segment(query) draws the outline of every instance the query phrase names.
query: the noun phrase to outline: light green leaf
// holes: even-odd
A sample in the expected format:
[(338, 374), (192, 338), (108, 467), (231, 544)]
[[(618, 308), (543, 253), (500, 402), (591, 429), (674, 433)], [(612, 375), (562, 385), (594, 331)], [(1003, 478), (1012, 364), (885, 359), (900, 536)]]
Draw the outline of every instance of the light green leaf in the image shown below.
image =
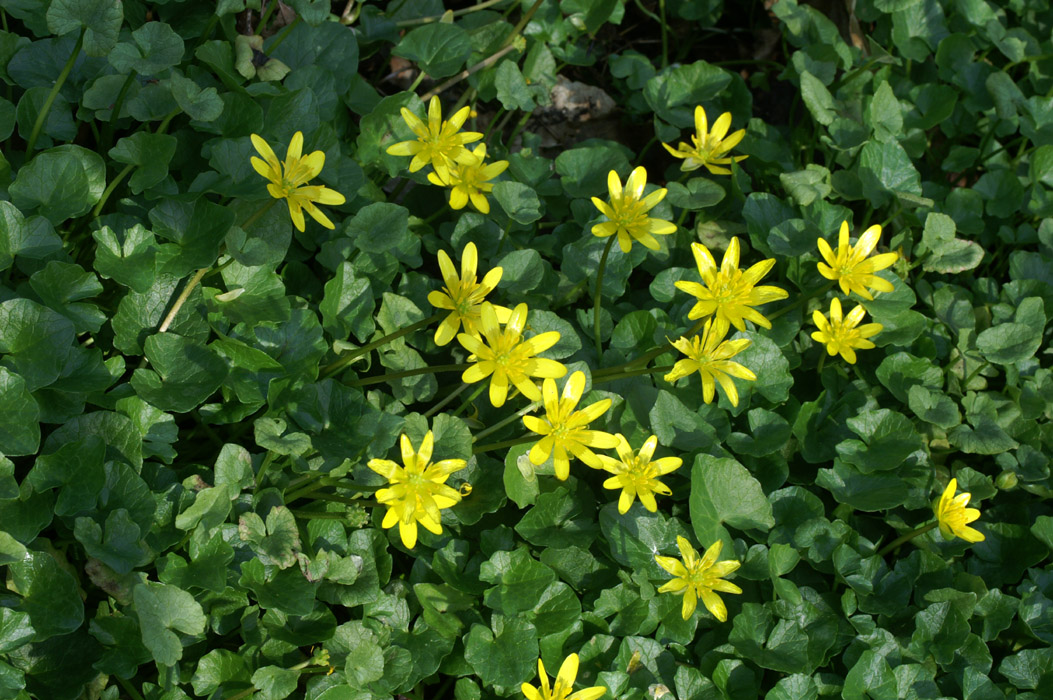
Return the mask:
[(741, 530), (768, 530), (775, 525), (772, 508), (759, 483), (743, 466), (734, 459), (714, 457), (706, 454), (698, 454), (695, 459), (691, 472), (691, 487), (690, 502), (691, 522), (696, 536), (703, 546), (708, 546), (723, 536), (725, 524)]
[(146, 582), (133, 588), (134, 607), (139, 620), (143, 642), (157, 663), (166, 666), (172, 666), (183, 657), (183, 644), (173, 630), (189, 635), (198, 635), (205, 631), (206, 619), (200, 604), (187, 592), (173, 586), (152, 582)]

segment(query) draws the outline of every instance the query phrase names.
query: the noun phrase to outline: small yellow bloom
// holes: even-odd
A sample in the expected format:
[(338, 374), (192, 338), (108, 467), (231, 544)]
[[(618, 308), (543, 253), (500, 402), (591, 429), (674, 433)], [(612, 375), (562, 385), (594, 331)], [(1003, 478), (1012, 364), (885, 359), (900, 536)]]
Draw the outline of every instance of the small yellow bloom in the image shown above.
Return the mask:
[(490, 181), (506, 170), (510, 163), (506, 159), (485, 165), (486, 151), (486, 144), (479, 144), (471, 154), (475, 160), (452, 164), (449, 168), (445, 179), (436, 172), (427, 174), (429, 181), (438, 186), (451, 187), (449, 201), (451, 208), (458, 210), (464, 208), (469, 201), (480, 213), (489, 214), (490, 206), (485, 194), (492, 192), (494, 185)]
[(874, 343), (866, 339), (882, 331), (883, 326), (875, 322), (858, 326), (865, 314), (865, 309), (859, 304), (846, 316), (842, 318), (842, 307), (839, 299), (835, 297), (831, 301), (828, 320), (819, 309), (813, 311), (813, 321), (819, 330), (811, 333), (811, 337), (816, 341), (825, 344), (828, 354), (832, 356), (839, 353), (844, 360), (851, 364), (856, 362), (855, 349), (869, 349), (875, 347)]
[(610, 170), (608, 177), (610, 205), (595, 197), (591, 198), (594, 205), (609, 220), (592, 226), (592, 234), (603, 239), (616, 234), (620, 249), (625, 253), (630, 252), (633, 239), (650, 249), (658, 251), (659, 245), (654, 236), (674, 233), (677, 229), (676, 225), (669, 221), (649, 217), (647, 213), (665, 198), (668, 191), (660, 187), (644, 197), (644, 191), (647, 181), (646, 169), (640, 165), (631, 172), (624, 188), (616, 171)]
[(750, 381), (756, 380), (756, 375), (747, 368), (731, 359), (751, 345), (750, 339), (741, 339), (724, 341), (728, 328), (727, 323), (711, 319), (706, 322), (701, 337), (696, 336), (690, 340), (683, 337), (673, 342), (674, 347), (688, 357), (676, 362), (670, 373), (664, 376), (664, 380), (671, 383), (696, 371), (700, 373), (703, 392), (703, 398), (706, 403), (712, 402), (715, 394), (715, 383), (719, 383), (728, 399), (734, 407), (738, 405), (738, 392), (731, 376)]
[(711, 132), (708, 128), (706, 112), (702, 106), (697, 106), (694, 114), (696, 134), (692, 136), (693, 147), (681, 141), (676, 149), (665, 143), (662, 144), (670, 154), (677, 158), (682, 158), (681, 171), (692, 171), (704, 166), (713, 174), (731, 174), (731, 170), (722, 166), (743, 160), (748, 156), (738, 156), (728, 157), (727, 153), (741, 141), (746, 133), (746, 129), (741, 129), (727, 136), (731, 123), (731, 112), (724, 112), (714, 124)]
[(714, 258), (706, 246), (699, 243), (693, 243), (691, 248), (703, 284), (687, 281), (674, 282), (677, 288), (696, 297), (698, 301), (689, 312), (688, 319), (697, 320), (714, 313), (718, 320), (725, 320), (739, 330), (745, 330), (744, 320), (749, 320), (764, 328), (771, 328), (771, 323), (759, 312), (752, 307), (787, 298), (787, 291), (774, 286), (755, 286), (775, 265), (775, 259), (767, 259), (755, 264), (745, 271), (739, 269), (740, 247), (738, 237), (733, 237), (718, 269)]
[(985, 537), (982, 533), (967, 525), (979, 518), (981, 514), (978, 509), (966, 507), (971, 497), (970, 493), (966, 492), (956, 495), (957, 483), (956, 479), (952, 478), (933, 509), (938, 521), (940, 531), (945, 539), (952, 539), (956, 536), (970, 543), (984, 541)]
[[(461, 326), (468, 335), (478, 336), (478, 323), (480, 319), (480, 307), (485, 298), (498, 284), (503, 274), (503, 268), (496, 267), (487, 272), (480, 283), (476, 279), (478, 258), (476, 246), (472, 241), (465, 245), (462, 253), (460, 278), (447, 252), (440, 250), (437, 257), (445, 285), (441, 291), (433, 290), (428, 295), (429, 302), (438, 309), (450, 310), (450, 314), (439, 324), (434, 337), (436, 345), (442, 346), (452, 342)], [(499, 322), (506, 323), (512, 312), (504, 307), (494, 306)]]
[(894, 252), (879, 254), (868, 258), (875, 248), (881, 236), (881, 225), (874, 225), (868, 228), (858, 240), (855, 246), (849, 245), (849, 228), (846, 220), (841, 225), (837, 250), (832, 250), (829, 244), (822, 238), (818, 239), (818, 248), (826, 263), (817, 263), (818, 271), (826, 278), (837, 282), (845, 295), (855, 292), (865, 299), (872, 301), (873, 297), (868, 288), (880, 292), (890, 292), (895, 289), (890, 282), (873, 273), (892, 266), (900, 256)]
[(328, 229), (335, 229), (334, 224), (314, 204), (342, 205), (346, 198), (340, 193), (321, 185), (305, 185), (312, 179), (319, 175), (324, 165), (325, 153), (319, 150), (302, 156), (303, 140), (302, 132), (298, 131), (293, 136), (287, 149), (285, 161), (280, 162), (271, 147), (258, 134), (251, 134), (250, 139), (256, 150), (263, 158), (251, 157), (251, 165), (260, 175), (270, 181), (266, 188), (273, 198), (286, 200), (292, 222), (299, 232), (305, 231), (304, 209), (315, 220)]
[(540, 688), (536, 688), (528, 683), (522, 683), (521, 689), (524, 696), (529, 700), (597, 700), (605, 694), (607, 688), (600, 686), (592, 687), (573, 692), (573, 686), (578, 672), (579, 658), (576, 653), (572, 653), (563, 662), (555, 679), (554, 685), (550, 688), (549, 680), (542, 661), (538, 659), (538, 671), (540, 682)]
[(409, 172), (416, 172), (430, 163), (437, 174), (444, 180), (449, 177), (449, 168), (455, 163), (470, 162), (475, 158), (464, 145), (480, 140), (484, 135), (478, 132), (459, 132), (471, 111), (470, 107), (466, 106), (459, 110), (447, 121), (442, 121), (442, 108), (438, 96), (433, 96), (429, 103), (427, 124), (403, 106), (401, 115), (406, 123), (416, 136), (416, 140), (399, 142), (388, 147), (386, 152), (391, 155), (402, 156), (414, 156), (409, 167)]
[(550, 359), (534, 357), (559, 342), (560, 335), (558, 331), (548, 331), (524, 340), (522, 336), (528, 312), (526, 303), (516, 305), (502, 331), (495, 307), (488, 302), (482, 302), (478, 327), (483, 339), (464, 333), (457, 334), (457, 340), (473, 355), (469, 359), (473, 364), (462, 373), (462, 382), (475, 383), (490, 376), (489, 397), (493, 406), (501, 407), (506, 399), (510, 383), (533, 402), (542, 399), (542, 393), (530, 378), (558, 378), (564, 376), (567, 370), (563, 364)]
[(418, 523), (434, 534), (442, 534), (440, 510), (452, 507), (462, 499), (458, 491), (444, 484), (450, 474), (466, 467), (466, 461), (462, 459), (449, 459), (430, 464), (434, 442), (433, 433), (429, 430), (424, 437), (419, 450), (415, 450), (406, 434), (401, 435), (400, 445), (403, 467), (387, 459), (370, 459), (367, 467), (387, 478), (391, 486), (376, 491), (377, 502), (388, 507), (381, 526), (386, 529), (398, 523), (401, 540), (407, 548), (412, 549), (416, 544)]
[(554, 451), (555, 472), (558, 479), (565, 480), (569, 477), (569, 452), (590, 467), (601, 468), (600, 458), (588, 448), (607, 449), (614, 448), (618, 442), (614, 436), (605, 432), (589, 430), (588, 425), (609, 409), (612, 403), (610, 399), (602, 399), (581, 410), (575, 410), (585, 388), (586, 380), (583, 372), (575, 371), (563, 386), (562, 397), (557, 396), (555, 380), (548, 378), (544, 380), (542, 390), (543, 403), (547, 416), (543, 419), (533, 416), (524, 416), (523, 421), (527, 429), (544, 437), (533, 445), (528, 455), (531, 464), (542, 465)]
[(727, 610), (717, 591), (726, 593), (741, 594), (742, 590), (736, 585), (724, 580), (724, 577), (738, 569), (741, 564), (736, 560), (717, 561), (722, 548), (722, 541), (718, 540), (712, 544), (701, 559), (687, 539), (677, 536), (677, 544), (682, 556), (682, 562), (673, 557), (655, 555), (656, 563), (676, 578), (658, 587), (658, 592), (671, 592), (683, 594), (682, 616), (686, 621), (696, 609), (697, 600), (699, 596), (711, 614), (721, 622), (725, 622), (727, 618)]
[(667, 496), (672, 494), (671, 489), (656, 478), (672, 472), (682, 467), (682, 459), (675, 457), (652, 459), (658, 444), (657, 437), (653, 435), (648, 438), (638, 452), (634, 453), (625, 437), (620, 433), (615, 435), (617, 442), (616, 449), (619, 459), (601, 455), (602, 468), (615, 475), (604, 482), (603, 487), (607, 489), (622, 489), (619, 501), (619, 512), (623, 514), (629, 510), (637, 496), (648, 511), (656, 513), (657, 507), (654, 494)]

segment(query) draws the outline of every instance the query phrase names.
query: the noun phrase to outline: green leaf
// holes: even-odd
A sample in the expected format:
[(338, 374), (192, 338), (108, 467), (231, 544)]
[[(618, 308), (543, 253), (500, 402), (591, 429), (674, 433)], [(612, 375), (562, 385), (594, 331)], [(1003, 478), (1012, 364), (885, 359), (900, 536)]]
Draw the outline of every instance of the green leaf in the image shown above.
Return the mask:
[(683, 531), (676, 519), (668, 519), (661, 513), (648, 513), (639, 503), (635, 503), (626, 514), (619, 514), (616, 503), (609, 503), (600, 509), (599, 522), (602, 531), (610, 546), (610, 555), (621, 565), (639, 571), (645, 572), (649, 578), (660, 578), (665, 575), (654, 559), (654, 554), (675, 545), (675, 536)]
[(84, 606), (78, 592), (79, 586), (73, 576), (59, 564), (50, 553), (29, 550), (25, 558), (8, 566), (8, 573), (12, 590), (21, 596), (16, 610), (27, 614), (35, 632), (34, 641), (39, 642), (56, 636), (68, 634), (79, 628), (84, 620)]
[(361, 342), (367, 341), (376, 329), (373, 317), (375, 302), (369, 280), (357, 276), (354, 266), (349, 262), (343, 262), (337, 270), (335, 276), (325, 284), (325, 293), (319, 307), (322, 317), (323, 328), (332, 336), (338, 338), (345, 338), (352, 334)]
[(135, 587), (132, 591), (135, 609), (140, 625), (143, 642), (156, 662), (164, 666), (172, 666), (183, 657), (183, 643), (173, 630), (189, 635), (199, 635), (205, 631), (206, 618), (201, 606), (189, 593), (173, 586), (152, 582), (146, 582)]
[(485, 685), (509, 689), (518, 688), (519, 684), (532, 680), (537, 673), (537, 633), (534, 625), (520, 618), (493, 615), (491, 629), (475, 623), (465, 638), (464, 658)]
[(44, 303), (74, 322), (76, 333), (89, 332), (97, 333), (108, 318), (95, 304), (77, 303), (81, 300), (96, 296), (104, 290), (96, 275), (75, 264), (52, 260), (30, 277), (30, 285)]
[(0, 453), (9, 456), (22, 456), (36, 453), (40, 445), (39, 408), (21, 376), (11, 372), (6, 367), (0, 367)]
[(62, 487), (54, 508), (55, 514), (62, 516), (81, 515), (92, 511), (105, 484), (106, 476), (104, 468), (106, 445), (98, 436), (86, 436), (80, 439), (65, 443), (57, 450), (38, 456), (34, 466), (27, 476), (27, 481), (38, 491)]
[(158, 249), (153, 233), (140, 224), (136, 224), (120, 233), (116, 232), (107, 225), (91, 233), (96, 243), (94, 268), (104, 278), (111, 279), (140, 293), (146, 293), (151, 287), (155, 278), (155, 261)]
[(961, 415), (957, 405), (949, 396), (921, 385), (912, 385), (908, 391), (907, 402), (910, 408), (920, 419), (946, 430), (961, 424)]
[(757, 393), (773, 403), (777, 404), (786, 401), (794, 381), (789, 369), (789, 362), (781, 349), (767, 335), (754, 331), (737, 332), (732, 338), (746, 337), (751, 340), (751, 345), (733, 359), (749, 369), (758, 377), (755, 381), (736, 381), (740, 394), (740, 405), (748, 405), (746, 399), (753, 393)]
[(898, 139), (903, 130), (903, 119), (901, 107), (889, 84), (886, 80), (880, 84), (876, 90), (867, 112), (867, 122), (878, 142), (888, 142)]
[(123, 6), (120, 0), (54, 0), (48, 8), (46, 18), (49, 31), (58, 36), (85, 29), (83, 49), (90, 56), (105, 56), (113, 49), (117, 42), (123, 19)]
[(133, 72), (143, 76), (159, 74), (168, 68), (178, 65), (181, 61), (184, 53), (184, 41), (169, 24), (162, 22), (147, 22), (131, 32), (133, 42), (122, 42), (116, 45), (107, 57), (110, 63), (118, 72), (127, 74)]
[(215, 121), (223, 111), (224, 105), (215, 87), (201, 88), (193, 80), (184, 77), (177, 72), (173, 72), (166, 81), (172, 95), (179, 107), (192, 119), (204, 122)]
[(572, 545), (585, 546), (596, 537), (596, 526), (593, 514), (590, 510), (584, 509), (581, 503), (565, 490), (559, 490), (541, 494), (534, 505), (515, 526), (515, 530), (532, 544), (543, 547), (564, 547)]
[(513, 298), (534, 290), (544, 277), (545, 271), (545, 264), (537, 250), (530, 248), (510, 252), (499, 260), (494, 267), (501, 267), (503, 271), (499, 286), (503, 293)]
[(161, 182), (168, 174), (168, 166), (176, 150), (177, 138), (166, 134), (156, 134), (145, 132), (138, 132), (122, 139), (109, 151), (109, 156), (118, 162), (137, 166), (129, 180), (129, 186), (133, 193), (137, 194)]
[(224, 683), (231, 683), (233, 687), (239, 687), (247, 684), (250, 679), (250, 673), (244, 657), (227, 649), (214, 649), (201, 657), (191, 681), (195, 694), (199, 697), (209, 696), (220, 688)]
[(261, 666), (254, 671), (251, 677), (252, 684), (259, 692), (257, 697), (261, 700), (282, 700), (296, 691), (300, 675), (297, 671), (276, 666)]
[(1042, 322), (1015, 322), (1003, 323), (984, 330), (976, 338), (977, 347), (990, 362), (1002, 365), (1011, 365), (1032, 358), (1038, 350), (1041, 344), (1045, 318), (1042, 300), (1037, 297), (1030, 297), (1019, 303), (1014, 317), (1019, 321), (1033, 318)]
[(816, 478), (816, 483), (831, 492), (837, 501), (863, 511), (872, 512), (893, 508), (904, 503), (912, 493), (908, 482), (893, 473), (883, 472), (864, 474), (855, 468), (839, 460), (835, 460), (832, 469), (820, 469)]
[(456, 613), (460, 611), (471, 610), (477, 604), (476, 598), (445, 584), (418, 583), (413, 585), (413, 591), (421, 605), (423, 619), (441, 634), (451, 638), (459, 636), (465, 624)]
[(825, 85), (816, 77), (805, 70), (800, 76), (801, 96), (814, 119), (820, 124), (828, 126), (834, 122), (837, 112), (833, 97)]
[(102, 525), (89, 517), (78, 517), (75, 522), (74, 535), (83, 546), (87, 554), (101, 561), (119, 574), (125, 574), (150, 562), (153, 558), (152, 553), (143, 541), (140, 528), (130, 517), (127, 509), (119, 508), (110, 512)]
[(505, 181), (495, 184), (493, 191), (494, 197), (508, 216), (517, 223), (524, 224), (529, 224), (541, 218), (541, 204), (534, 189), (521, 183), (509, 181)]
[(864, 440), (847, 440), (838, 444), (836, 449), (842, 460), (856, 467), (864, 473), (894, 469), (900, 467), (911, 454), (923, 447), (922, 439), (915, 430), (912, 422), (900, 413), (887, 409), (879, 409), (862, 412), (846, 421), (847, 426)]
[(401, 245), (403, 239), (409, 236), (408, 227), (408, 211), (404, 206), (383, 202), (378, 202), (366, 206), (359, 210), (347, 226), (347, 235), (353, 239), (356, 247), (365, 252), (374, 253), (386, 252)]
[(266, 523), (255, 513), (246, 513), (239, 518), (238, 530), (241, 540), (247, 542), (261, 562), (268, 566), (276, 566), (281, 569), (286, 569), (296, 564), (301, 545), (295, 518), (289, 508), (276, 506), (268, 513)]
[(690, 210), (696, 210), (713, 206), (723, 200), (726, 194), (724, 188), (719, 184), (704, 177), (695, 177), (690, 179), (684, 184), (672, 181), (667, 184), (668, 193), (665, 200), (675, 206)]
[(612, 170), (617, 171), (624, 179), (630, 171), (629, 159), (623, 148), (612, 144), (586, 146), (562, 151), (555, 159), (555, 170), (560, 175), (564, 191), (571, 197), (587, 197), (593, 195), (599, 195), (606, 200), (608, 172)]
[(792, 198), (801, 206), (807, 206), (818, 200), (822, 201), (831, 194), (830, 173), (825, 167), (814, 164), (808, 164), (804, 170), (788, 173), (781, 173), (779, 177), (780, 181)]
[(23, 612), (19, 612), (8, 608), (1, 608), (0, 613), (0, 653), (6, 654), (32, 641), (35, 634), (29, 615)]
[[(644, 98), (660, 119), (682, 128), (694, 127), (694, 110), (697, 105), (706, 103), (722, 95), (733, 80), (730, 73), (703, 60), (688, 64), (676, 65), (664, 70), (649, 80), (643, 90)], [(706, 113), (711, 125), (719, 115)]]
[(505, 60), (499, 63), (495, 71), (494, 82), (499, 100), (504, 108), (509, 111), (520, 110), (527, 112), (532, 111), (536, 105), (532, 94), (521, 71), (514, 60)]
[(420, 66), (421, 70), (433, 78), (445, 78), (453, 75), (463, 67), (472, 50), (471, 40), (465, 30), (454, 24), (437, 22), (414, 28), (404, 36), (391, 53), (415, 62)]
[(41, 152), (20, 169), (9, 190), (13, 203), (24, 211), (33, 209), (56, 225), (70, 219), (87, 213), (101, 198), (105, 185), (106, 173), (104, 161), (98, 154), (76, 145), (65, 145)]
[(219, 355), (209, 348), (188, 338), (169, 332), (150, 336), (145, 343), (145, 354), (153, 369), (137, 369), (131, 379), (131, 383), (141, 398), (162, 410), (183, 413), (193, 410), (220, 387), (228, 372), (227, 365)]
[(2, 364), (21, 376), (28, 390), (33, 391), (51, 384), (56, 381), (66, 364), (74, 338), (74, 328), (68, 319), (46, 307), (24, 298), (15, 298), (0, 303), (0, 353), (4, 353)]
[(502, 614), (514, 615), (534, 607), (540, 602), (543, 592), (556, 578), (554, 572), (543, 564), (532, 558), (525, 549), (517, 549), (512, 552), (502, 551), (495, 552), (488, 560), (480, 565), (479, 579), (495, 585), (485, 591), (484, 601), (487, 606)]
[(916, 195), (922, 194), (919, 174), (903, 147), (896, 141), (882, 143), (871, 141), (863, 146), (860, 155), (859, 176), (862, 183), (863, 194), (875, 208), (883, 205), (890, 201), (895, 194), (901, 192)]
[(922, 244), (929, 252), (922, 265), (925, 270), (948, 274), (960, 273), (977, 267), (983, 258), (984, 250), (974, 242), (955, 238), (956, 226), (952, 218), (944, 214), (932, 212), (927, 215), (922, 237)]
[(201, 268), (209, 267), (215, 261), (225, 236), (234, 222), (235, 214), (229, 207), (222, 207), (200, 197), (193, 201), (178, 200), (170, 198), (163, 200), (148, 213), (155, 234), (176, 244), (179, 248), (178, 255), (167, 259), (163, 269), (165, 273), (182, 277)]
[(901, 402), (906, 402), (908, 390), (915, 386), (920, 386), (932, 389), (940, 389), (943, 384), (943, 372), (928, 359), (916, 357), (905, 352), (898, 352), (889, 355), (883, 360), (877, 369), (876, 374), (881, 383)]
[(724, 535), (723, 524), (742, 530), (756, 529), (767, 530), (775, 525), (771, 506), (758, 481), (735, 459), (718, 458), (705, 454), (698, 454), (695, 459), (691, 472), (691, 484), (690, 503), (691, 521), (696, 537), (706, 548)]

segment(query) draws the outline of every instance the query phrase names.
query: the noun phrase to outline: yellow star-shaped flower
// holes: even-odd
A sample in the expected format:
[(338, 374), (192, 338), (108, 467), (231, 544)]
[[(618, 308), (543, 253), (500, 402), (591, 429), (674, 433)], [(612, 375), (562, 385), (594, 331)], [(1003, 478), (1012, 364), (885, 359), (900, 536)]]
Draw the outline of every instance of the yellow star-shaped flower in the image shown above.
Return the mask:
[(849, 225), (845, 220), (840, 227), (838, 246), (835, 252), (823, 238), (818, 239), (818, 248), (825, 261), (817, 263), (818, 270), (823, 277), (837, 282), (844, 294), (856, 293), (864, 299), (873, 300), (870, 289), (880, 292), (890, 292), (894, 290), (893, 284), (873, 273), (888, 268), (900, 257), (894, 252), (880, 254), (870, 257), (880, 239), (881, 225), (873, 225), (866, 230), (854, 246), (849, 244)]
[(302, 132), (298, 131), (293, 136), (287, 149), (285, 161), (280, 162), (268, 143), (256, 134), (251, 134), (250, 139), (255, 149), (263, 158), (251, 157), (250, 162), (257, 173), (270, 181), (266, 187), (273, 198), (286, 200), (292, 222), (301, 233), (305, 230), (304, 210), (320, 224), (329, 229), (335, 229), (334, 225), (315, 204), (342, 205), (346, 198), (340, 193), (321, 185), (305, 184), (319, 175), (324, 165), (325, 153), (318, 150), (305, 156), (302, 154), (303, 142)]
[(957, 483), (956, 479), (952, 478), (933, 509), (938, 521), (939, 528), (944, 539), (952, 539), (958, 537), (970, 543), (984, 541), (985, 537), (982, 533), (968, 525), (978, 519), (981, 514), (978, 509), (966, 507), (970, 500), (971, 494), (966, 492), (956, 495)]
[(573, 688), (579, 665), (579, 656), (575, 653), (571, 653), (563, 662), (555, 679), (554, 685), (550, 687), (549, 680), (542, 661), (538, 659), (538, 671), (540, 683), (540, 689), (526, 682), (521, 685), (522, 692), (527, 700), (597, 700), (605, 694), (607, 688), (600, 686), (591, 687), (574, 692)]
[(831, 356), (839, 353), (844, 360), (851, 364), (856, 362), (856, 349), (869, 349), (875, 347), (874, 343), (866, 339), (880, 332), (884, 326), (877, 323), (859, 325), (865, 314), (864, 306), (858, 305), (846, 316), (842, 317), (842, 308), (840, 300), (836, 297), (831, 300), (828, 320), (818, 309), (813, 312), (813, 321), (819, 330), (811, 333), (811, 337), (816, 341), (825, 344), (827, 352)]
[(675, 457), (652, 458), (658, 445), (656, 436), (652, 435), (644, 443), (638, 452), (634, 453), (625, 437), (620, 433), (615, 435), (617, 442), (616, 449), (619, 459), (603, 455), (599, 456), (604, 470), (614, 474), (603, 483), (605, 489), (622, 489), (619, 501), (619, 512), (623, 514), (627, 512), (637, 497), (648, 511), (656, 513), (657, 505), (654, 494), (667, 496), (672, 494), (672, 490), (657, 477), (673, 472), (682, 466), (682, 459)]
[[(485, 298), (498, 284), (503, 274), (502, 267), (495, 267), (486, 273), (481, 282), (477, 280), (478, 253), (474, 242), (468, 242), (462, 252), (460, 277), (446, 251), (439, 250), (437, 257), (445, 286), (440, 290), (429, 291), (428, 300), (436, 308), (451, 311), (438, 327), (434, 338), (436, 345), (443, 346), (451, 342), (456, 336), (459, 329), (463, 327), (465, 333), (475, 336), (479, 335), (480, 308)], [(511, 313), (509, 309), (499, 306), (494, 306), (499, 323), (507, 323)]]
[(677, 536), (677, 544), (682, 556), (682, 561), (667, 556), (655, 555), (656, 563), (676, 578), (658, 587), (658, 593), (671, 592), (683, 595), (682, 616), (686, 621), (696, 609), (697, 598), (701, 598), (705, 606), (714, 617), (721, 622), (727, 621), (727, 608), (717, 592), (741, 594), (742, 589), (722, 578), (738, 569), (741, 564), (736, 560), (717, 561), (722, 548), (722, 541), (718, 540), (712, 544), (701, 558), (687, 539)]
[(683, 337), (673, 342), (674, 347), (688, 357), (676, 362), (670, 372), (664, 376), (664, 380), (671, 383), (696, 371), (700, 373), (703, 392), (703, 398), (706, 403), (711, 403), (715, 395), (715, 384), (719, 383), (728, 399), (734, 407), (738, 405), (738, 392), (731, 376), (754, 382), (756, 375), (749, 369), (731, 359), (751, 345), (750, 339), (741, 339), (724, 341), (729, 326), (723, 321), (710, 319), (705, 323), (702, 336), (696, 336), (689, 340)]
[(728, 152), (740, 143), (746, 132), (744, 128), (727, 136), (731, 123), (731, 112), (724, 112), (715, 122), (711, 131), (708, 128), (706, 112), (702, 106), (697, 106), (694, 115), (696, 133), (692, 137), (692, 146), (681, 141), (675, 150), (668, 144), (662, 144), (671, 155), (685, 160), (681, 165), (681, 171), (693, 171), (704, 165), (710, 173), (731, 175), (731, 170), (723, 166), (744, 160), (747, 156), (727, 156)]
[(609, 171), (608, 184), (610, 203), (606, 203), (596, 197), (590, 198), (594, 205), (609, 220), (592, 226), (592, 234), (603, 239), (616, 234), (620, 249), (625, 253), (629, 253), (634, 240), (653, 250), (658, 250), (660, 246), (654, 236), (672, 234), (678, 227), (670, 221), (648, 217), (648, 212), (665, 198), (668, 191), (660, 187), (644, 197), (644, 192), (647, 182), (646, 168), (640, 166), (631, 171), (624, 188), (616, 171)]
[(484, 214), (490, 213), (490, 205), (485, 195), (493, 190), (494, 185), (490, 181), (506, 170), (510, 164), (506, 159), (485, 165), (486, 151), (486, 144), (480, 144), (471, 152), (474, 159), (470, 162), (453, 163), (449, 168), (447, 177), (442, 179), (437, 172), (427, 174), (429, 181), (433, 184), (450, 188), (449, 202), (452, 209), (457, 210), (464, 208), (470, 201), (474, 208)]
[(455, 163), (473, 162), (474, 157), (465, 145), (482, 139), (483, 134), (476, 132), (459, 132), (472, 110), (467, 106), (460, 109), (447, 121), (442, 121), (442, 107), (438, 97), (433, 95), (429, 103), (427, 123), (423, 121), (404, 106), (401, 110), (401, 116), (417, 138), (413, 140), (396, 143), (387, 148), (386, 152), (391, 155), (413, 157), (409, 167), (409, 172), (417, 172), (430, 163), (441, 179), (447, 180), (449, 176), (449, 168)]

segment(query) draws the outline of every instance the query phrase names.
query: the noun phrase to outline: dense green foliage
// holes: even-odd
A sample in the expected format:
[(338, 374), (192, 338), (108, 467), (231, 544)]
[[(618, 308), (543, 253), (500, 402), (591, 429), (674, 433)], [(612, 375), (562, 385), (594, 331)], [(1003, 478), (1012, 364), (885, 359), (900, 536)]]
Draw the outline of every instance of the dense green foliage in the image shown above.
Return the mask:
[[(604, 686), (611, 700), (1039, 698), (1053, 697), (1053, 422), (1050, 340), (1053, 296), (1053, 11), (1048, 0), (858, 0), (830, 16), (797, 0), (750, 4), (709, 0), (499, 0), (476, 6), (432, 0), (292, 0), (286, 5), (254, 1), (0, 0), (0, 455), (0, 558), (8, 585), (0, 601), (0, 699), (235, 698), (338, 700), (521, 697), (520, 683), (536, 683), (539, 656), (553, 673), (570, 653), (580, 655), (579, 687)], [(459, 377), (469, 355), (458, 342), (437, 347), (429, 292), (440, 288), (439, 250), (458, 261), (467, 242), (478, 246), (479, 270), (504, 269), (490, 302), (530, 307), (527, 335), (558, 330), (559, 342), (542, 354), (587, 376), (582, 406), (609, 398), (612, 407), (590, 427), (624, 435), (634, 448), (656, 434), (659, 456), (683, 459), (651, 513), (638, 501), (623, 515), (605, 474), (573, 459), (567, 481), (530, 461), (522, 395), (499, 407)], [(704, 403), (697, 373), (672, 384), (663, 379), (696, 300), (673, 283), (699, 280), (689, 244), (702, 241), (718, 258), (737, 235), (744, 267), (774, 258), (765, 282), (789, 294), (760, 308), (773, 324), (729, 333), (752, 344), (736, 357), (757, 379), (736, 381), (740, 400)], [(399, 110), (425, 117), (426, 92), (439, 93), (446, 115), (467, 104), (492, 161), (508, 160), (482, 212), (448, 207), (448, 193), (387, 148), (415, 137)], [(418, 445), (432, 430), (436, 458), (467, 461), (449, 480), (463, 500), (442, 511), (441, 536), (425, 531), (409, 550), (373, 498), (386, 481), (368, 461), (398, 458), (401, 433)], [(316, 182), (344, 195), (346, 203), (322, 207), (334, 230), (308, 219), (300, 232), (250, 163), (257, 133), (282, 157), (295, 132), (326, 160)], [(679, 224), (655, 252), (635, 244), (627, 255), (591, 234), (611, 169), (623, 179), (639, 164), (669, 193), (650, 215)], [(677, 556), (677, 536), (739, 562), (723, 623), (701, 606), (686, 620), (655, 555)], [(894, 290), (850, 302), (819, 274), (817, 238), (835, 244), (843, 220), (855, 236), (881, 223), (880, 251), (900, 254), (880, 275)], [(697, 104), (747, 130), (730, 175), (687, 171), (659, 145), (690, 139)], [(812, 314), (838, 296), (883, 328), (850, 365), (814, 341)], [(924, 529), (951, 478), (981, 512), (977, 544)], [(552, 90), (569, 81), (601, 87), (616, 105), (608, 116), (552, 110)], [(602, 257), (601, 316), (592, 313)]]

